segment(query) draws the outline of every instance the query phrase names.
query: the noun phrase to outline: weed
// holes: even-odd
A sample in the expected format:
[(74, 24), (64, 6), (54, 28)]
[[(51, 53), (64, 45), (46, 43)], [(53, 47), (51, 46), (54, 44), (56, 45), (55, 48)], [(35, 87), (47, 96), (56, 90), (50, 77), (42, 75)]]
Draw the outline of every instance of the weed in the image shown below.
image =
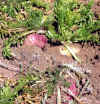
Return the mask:
[(27, 74), (26, 76), (22, 76), (16, 83), (16, 86), (13, 87), (15, 88), (11, 88), (11, 87), (7, 81), (5, 85), (3, 88), (0, 88), (0, 103), (3, 104), (13, 104), (15, 100), (15, 98), (19, 96), (19, 92), (23, 92), (23, 94), (26, 90), (27, 92), (27, 87), (24, 87), (27, 85), (32, 82), (33, 82), (33, 85), (38, 79), (39, 81), (38, 77), (33, 75)]
[[(41, 29), (41, 28), (46, 30), (48, 38), (57, 39), (55, 40), (65, 41), (69, 42), (69, 41), (73, 42), (86, 41), (84, 42), (90, 41), (99, 43), (100, 38), (97, 34), (93, 35), (92, 33), (97, 30), (100, 29), (100, 20), (96, 20), (92, 11), (91, 10), (92, 4), (93, 4), (92, 0), (88, 3), (88, 5), (81, 4), (76, 0), (57, 0), (55, 1), (54, 10), (51, 14), (47, 15), (46, 14), (45, 12), (49, 11), (49, 4), (39, 0), (8, 0), (0, 2), (0, 35), (3, 40), (4, 38), (3, 51), (3, 56), (8, 57), (6, 58), (11, 58), (12, 56), (10, 48), (17, 45), (18, 44), (22, 44), (25, 37), (29, 34), (36, 32)], [(3, 104), (13, 104), (18, 97), (22, 96), (21, 100), (23, 101), (23, 97), (27, 103), (29, 100), (30, 102), (34, 102), (35, 101), (31, 98), (36, 96), (37, 95), (40, 97), (42, 91), (47, 91), (48, 97), (52, 95), (58, 83), (58, 81), (62, 81), (63, 85), (68, 88), (71, 84), (65, 80), (64, 81), (64, 76), (60, 76), (60, 73), (61, 74), (59, 70), (56, 70), (52, 72), (48, 72), (48, 76), (46, 77), (43, 75), (39, 73), (35, 74), (36, 73), (30, 73), (23, 77), (19, 78), (19, 79), (16, 83), (16, 84), (13, 89), (7, 82), (4, 87), (0, 88), (0, 103)], [(81, 69), (70, 64), (70, 65), (67, 64), (63, 66), (65, 66), (70, 69), (71, 69), (70, 74), (73, 72), (77, 73), (84, 75), (84, 73)], [(76, 60), (80, 60), (74, 55), (72, 51), (71, 53), (74, 57)], [(71, 95), (72, 97), (77, 99), (75, 96)], [(72, 93), (69, 89), (68, 91), (72, 94)], [(87, 87), (86, 85), (84, 88)]]
[[(48, 70), (47, 70), (44, 72), (40, 73), (39, 70), (37, 73), (37, 70), (28, 70), (28, 73), (23, 76), (19, 76), (19, 79), (14, 83), (10, 81), (7, 81), (4, 86), (0, 88), (0, 103), (3, 104), (25, 103), (40, 103), (41, 101), (43, 102), (47, 102), (49, 98), (51, 98), (53, 96), (57, 97), (58, 101), (59, 99), (60, 91), (59, 93), (58, 88), (61, 92), (61, 97), (66, 96), (66, 103), (67, 101), (67, 97), (70, 96), (70, 97), (74, 96), (73, 97), (76, 101), (80, 102), (80, 99), (75, 95), (73, 91), (77, 90), (76, 85), (76, 81), (73, 79), (73, 75), (75, 75), (73, 68), (75, 68), (74, 67), (67, 71), (68, 67), (62, 67), (62, 69), (56, 69), (52, 71)], [(86, 85), (85, 83), (83, 90), (81, 89), (80, 88), (80, 92), (82, 91), (83, 92), (79, 94), (81, 95), (83, 94), (85, 89), (88, 88), (90, 84), (86, 81)], [(80, 82), (81, 80), (85, 78), (86, 77), (81, 77), (78, 79), (77, 79), (79, 76), (76, 75), (76, 79), (76, 80)], [(78, 88), (80, 87), (81, 88), (84, 85), (77, 84)], [(58, 97), (55, 95), (58, 90)], [(64, 95), (63, 94), (63, 90), (66, 94)], [(69, 71), (72, 69), (73, 71)], [(76, 73), (78, 73), (77, 70)], [(42, 96), (45, 95), (44, 97)], [(75, 81), (75, 83), (73, 82)], [(67, 95), (65, 95), (68, 94), (68, 96)]]
[(46, 84), (46, 88), (48, 92), (48, 96), (51, 96), (53, 94), (54, 90), (55, 87), (58, 81), (59, 80), (60, 80), (59, 74), (60, 72), (57, 68), (56, 70), (52, 72), (51, 70), (48, 75), (50, 75), (47, 77), (51, 77), (47, 80)]
[(93, 0), (92, 0), (86, 5), (83, 4), (78, 2), (77, 0), (55, 0), (54, 6), (49, 14), (47, 13), (51, 10), (50, 5), (42, 0), (13, 0), (13, 3), (11, 0), (7, 0), (5, 1), (1, 1), (0, 6), (0, 16), (1, 14), (0, 21), (0, 35), (2, 39), (4, 39), (3, 51), (2, 52), (4, 57), (11, 58), (11, 52), (10, 48), (13, 46), (17, 46), (17, 44), (23, 44), (23, 41), (26, 36), (32, 31), (36, 32), (41, 29), (41, 28), (46, 30), (47, 36), (49, 38), (50, 38), (61, 41), (65, 41), (70, 42), (68, 41), (75, 42), (86, 41), (84, 42), (91, 41), (96, 43), (100, 43), (100, 38), (98, 34), (92, 34), (96, 31), (100, 29), (100, 19), (96, 20), (94, 14), (91, 10), (92, 4), (93, 4)]
[[(28, 1), (24, 0), (23, 1), (15, 0), (13, 2), (10, 0), (8, 0), (4, 2), (1, 2), (0, 7), (0, 15), (1, 13), (0, 22), (0, 35), (2, 39), (6, 38), (5, 42), (4, 40), (3, 56), (8, 57), (6, 58), (11, 58), (11, 53), (10, 48), (13, 46), (17, 45), (18, 43), (21, 44), (22, 44), (23, 41), (27, 34), (25, 35), (26, 32), (28, 32), (28, 33), (33, 30), (36, 31), (40, 29), (44, 23), (45, 22), (44, 17), (44, 12), (48, 7), (49, 9), (49, 4), (46, 4), (45, 2), (38, 0), (33, 1), (35, 0)], [(43, 6), (44, 8), (44, 11), (41, 9)], [(38, 6), (40, 7), (41, 6), (41, 8), (37, 8), (39, 7)], [(34, 6), (36, 5), (37, 7)], [(24, 37), (23, 35), (24, 33)]]
[(56, 28), (58, 28), (56, 33), (53, 32), (49, 30), (48, 32), (48, 36), (52, 38), (56, 38), (56, 39), (61, 41), (65, 41), (69, 42), (69, 41), (73, 42), (86, 41), (84, 42), (90, 41), (99, 43), (100, 42), (99, 39), (100, 38), (97, 34), (93, 35), (92, 36), (92, 31), (93, 31), (97, 28), (99, 28), (100, 30), (100, 20), (98, 20), (98, 21), (94, 19), (94, 15), (92, 11), (91, 12), (92, 3), (93, 5), (93, 0), (92, 0), (86, 5), (80, 3), (76, 0), (56, 0), (55, 3), (55, 10), (54, 8), (55, 15), (57, 26)]

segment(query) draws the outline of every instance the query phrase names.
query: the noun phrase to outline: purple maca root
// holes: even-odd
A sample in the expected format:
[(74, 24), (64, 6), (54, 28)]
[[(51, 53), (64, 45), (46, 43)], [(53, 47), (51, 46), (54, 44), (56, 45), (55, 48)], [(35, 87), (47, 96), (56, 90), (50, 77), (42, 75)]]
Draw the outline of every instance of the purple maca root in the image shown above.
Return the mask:
[(44, 48), (47, 42), (47, 39), (45, 35), (40, 35), (36, 33), (28, 35), (24, 42), (25, 45), (32, 46), (37, 46), (41, 48)]

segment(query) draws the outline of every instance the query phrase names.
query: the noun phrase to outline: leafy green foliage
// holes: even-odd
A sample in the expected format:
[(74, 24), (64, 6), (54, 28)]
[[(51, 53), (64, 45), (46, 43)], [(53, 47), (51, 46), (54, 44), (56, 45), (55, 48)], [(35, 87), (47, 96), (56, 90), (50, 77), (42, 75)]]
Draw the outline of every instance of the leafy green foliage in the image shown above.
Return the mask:
[[(0, 104), (14, 104), (14, 103), (18, 97), (19, 96), (24, 96), (22, 95), (27, 94), (31, 96), (33, 100), (33, 96), (34, 97), (43, 91), (46, 90), (48, 94), (48, 96), (51, 96), (53, 92), (56, 87), (56, 83), (57, 85), (59, 78), (60, 80), (59, 73), (60, 75), (60, 70), (56, 69), (53, 71), (46, 70), (48, 71), (47, 75), (45, 72), (41, 73), (36, 71), (37, 70), (28, 70), (28, 73), (24, 75), (26, 76), (21, 75), (23, 76), (19, 76), (19, 79), (14, 83), (16, 84), (14, 84), (8, 81), (4, 83), (6, 84), (4, 86), (0, 88)], [(31, 97), (29, 100), (31, 101)], [(21, 103), (20, 100), (19, 102)], [(28, 97), (29, 99), (29, 96)]]
[(39, 80), (39, 77), (34, 75), (35, 74), (27, 74), (26, 76), (22, 76), (17, 82), (18, 84), (13, 88), (12, 89), (8, 83), (7, 82), (3, 88), (0, 88), (0, 104), (14, 104), (15, 99), (18, 95), (18, 94), (22, 89), (23, 91), (27, 89), (23, 88), (30, 83), (31, 83), (32, 80), (33, 84), (38, 80)]
[[(31, 13), (30, 11), (29, 17), (27, 19), (25, 24), (27, 28), (28, 27), (30, 29), (36, 28), (35, 29), (41, 28), (40, 27), (42, 24), (41, 25), (42, 19), (41, 17), (43, 17), (43, 13), (40, 11), (32, 11)], [(34, 26), (34, 24), (35, 24), (35, 25)]]
[[(0, 35), (2, 38), (6, 38), (5, 42), (4, 40), (3, 56), (8, 57), (6, 58), (11, 58), (11, 52), (10, 50), (11, 46), (17, 45), (17, 43), (21, 44), (24, 38), (24, 37), (29, 34), (27, 34), (23, 36), (22, 35), (29, 31), (35, 30), (33, 31), (35, 31), (39, 29), (40, 29), (43, 24), (44, 13), (43, 12), (41, 9), (34, 7), (33, 3), (34, 4), (35, 4), (42, 7), (43, 6), (44, 8), (45, 4), (42, 0), (41, 2), (34, 0), (36, 1), (16, 0), (12, 0), (14, 1), (8, 0), (6, 1), (1, 3), (0, 6), (0, 11), (1, 15), (0, 20)], [(49, 8), (49, 5), (48, 6)]]
[(52, 31), (48, 31), (48, 36), (52, 38), (55, 38), (61, 41), (70, 41), (75, 42), (84, 41), (88, 42), (87, 41), (99, 42), (99, 36), (97, 34), (93, 35), (90, 33), (92, 32), (97, 28), (99, 28), (100, 30), (100, 20), (97, 21), (94, 16), (93, 12), (91, 11), (91, 7), (93, 3), (93, 1), (92, 0), (87, 4), (89, 5), (85, 5), (80, 3), (76, 0), (56, 0), (55, 5), (55, 13), (57, 21), (56, 21), (58, 30), (57, 33), (53, 33)]
[(53, 75), (52, 74), (52, 73), (49, 74), (53, 76), (50, 76), (50, 78), (46, 83), (46, 87), (48, 91), (48, 96), (51, 96), (57, 83), (60, 78), (59, 75), (60, 71), (56, 69), (53, 73)]
[(41, 0), (31, 0), (32, 4), (38, 7), (41, 7), (47, 9), (45, 10), (49, 10), (49, 7), (48, 3), (44, 2)]
[(23, 41), (26, 36), (34, 30), (36, 33), (40, 28), (47, 30), (47, 37), (50, 38), (62, 41), (69, 41), (73, 42), (86, 41), (84, 42), (90, 41), (98, 43), (100, 43), (100, 38), (98, 34), (99, 33), (93, 34), (95, 31), (100, 30), (100, 19), (97, 20), (94, 15), (91, 9), (93, 2), (93, 0), (92, 0), (86, 5), (80, 3), (76, 0), (55, 0), (54, 6), (51, 11), (53, 12), (49, 13), (48, 13), (50, 10), (51, 9), (49, 4), (48, 2), (44, 2), (44, 0), (6, 0), (4, 1), (0, 1), (0, 35), (3, 40), (4, 38), (4, 43), (3, 50), (2, 52), (4, 57), (11, 58), (11, 52), (10, 48), (18, 44), (22, 44)]
[(22, 81), (20, 84), (21, 85), (15, 86), (17, 87), (13, 90), (15, 91), (10, 91), (12, 90), (10, 86), (8, 85), (4, 85), (6, 86), (1, 89), (0, 90), (0, 103), (3, 104), (13, 104), (13, 103), (15, 96), (17, 96), (19, 90), (22, 89), (23, 85), (24, 87), (25, 82)]

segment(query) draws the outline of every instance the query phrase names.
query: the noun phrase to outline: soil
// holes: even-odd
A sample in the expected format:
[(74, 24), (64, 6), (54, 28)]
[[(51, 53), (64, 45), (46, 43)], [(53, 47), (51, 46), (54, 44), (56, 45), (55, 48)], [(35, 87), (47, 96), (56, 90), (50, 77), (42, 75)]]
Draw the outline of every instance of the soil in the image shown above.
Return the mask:
[[(25, 45), (17, 47), (13, 47), (12, 50), (13, 55), (14, 53), (14, 58), (11, 60), (4, 59), (2, 56), (2, 46), (3, 44), (1, 39), (0, 44), (0, 82), (2, 82), (7, 79), (14, 78), (22, 72), (20, 71), (28, 71), (29, 68), (33, 69), (31, 70), (37, 69), (40, 71), (44, 71), (49, 68), (52, 70), (53, 70), (60, 65), (67, 63), (72, 64), (70, 63), (75, 63), (75, 60), (70, 56), (65, 55), (61, 55), (60, 51), (60, 47), (62, 47), (62, 45), (52, 45), (48, 43), (44, 49), (41, 49), (35, 46), (34, 47), (30, 46), (25, 46)], [(82, 60), (82, 66), (80, 66), (84, 68), (85, 69), (89, 68), (87, 69), (91, 70), (91, 75), (90, 73), (89, 78), (91, 81), (93, 89), (93, 93), (87, 96), (88, 102), (88, 104), (100, 104), (100, 68), (100, 46), (92, 46), (88, 44), (84, 44), (84, 47), (82, 44), (78, 44), (74, 43), (69, 45), (76, 47), (80, 50), (78, 54), (77, 52), (77, 56)], [(92, 11), (95, 12), (98, 16), (100, 13), (100, 2), (99, 0), (95, 0)], [(79, 0), (82, 2), (86, 3), (89, 1), (87, 0)], [(2, 64), (6, 65), (6, 67), (2, 67), (4, 66)], [(77, 64), (78, 67), (81, 64)]]

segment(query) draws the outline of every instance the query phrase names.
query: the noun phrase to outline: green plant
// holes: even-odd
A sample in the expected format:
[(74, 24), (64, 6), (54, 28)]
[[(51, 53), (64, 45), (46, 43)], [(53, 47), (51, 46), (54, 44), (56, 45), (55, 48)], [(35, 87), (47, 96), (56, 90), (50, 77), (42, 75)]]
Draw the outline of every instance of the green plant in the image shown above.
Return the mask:
[(91, 9), (93, 2), (93, 0), (90, 1), (87, 5), (80, 3), (76, 0), (55, 0), (54, 7), (53, 6), (52, 11), (49, 15), (48, 12), (51, 9), (49, 4), (48, 2), (44, 2), (44, 0), (6, 0), (4, 1), (0, 1), (0, 36), (3, 40), (4, 39), (3, 51), (2, 52), (4, 57), (8, 58), (12, 58), (12, 56), (10, 48), (13, 46), (17, 46), (17, 44), (22, 44), (24, 39), (27, 35), (31, 33), (36, 32), (42, 28), (43, 29), (45, 29), (48, 37), (49, 38), (55, 39), (60, 41), (75, 42), (86, 41), (84, 42), (90, 41), (98, 43), (100, 43), (100, 38), (98, 34), (91, 34), (98, 30), (100, 30), (100, 19), (96, 20), (94, 15)]
[(45, 10), (49, 10), (50, 9), (48, 3), (47, 2), (43, 2), (43, 0), (31, 0), (32, 4), (38, 7), (41, 7), (47, 9)]
[[(42, 72), (44, 73), (37, 72), (34, 68), (33, 72), (32, 70), (28, 70), (28, 73), (23, 76), (24, 75), (19, 76), (19, 79), (13, 83), (14, 82), (12, 82), (8, 80), (3, 87), (0, 88), (0, 104), (14, 104), (14, 103), (19, 96), (23, 96), (24, 94), (29, 95), (27, 99), (27, 95), (24, 100), (22, 98), (20, 102), (19, 100), (20, 103), (24, 101), (25, 101), (26, 98), (28, 102), (28, 100), (34, 102), (34, 100), (31, 100), (36, 96), (44, 90), (47, 89), (48, 95), (50, 96), (53, 92), (56, 85), (59, 79), (59, 75), (60, 71), (56, 69), (55, 71), (48, 71), (48, 76), (47, 78), (46, 73)], [(42, 75), (43, 73), (43, 77)], [(29, 97), (30, 95), (30, 99)]]
[(24, 88), (24, 87), (31, 83), (35, 84), (35, 82), (39, 80), (39, 77), (33, 74), (28, 74), (25, 76), (20, 77), (18, 81), (17, 82), (16, 81), (17, 85), (13, 87), (15, 88), (11, 88), (11, 87), (7, 81), (2, 89), (1, 87), (0, 90), (0, 104), (14, 104), (15, 99), (18, 95), (19, 97), (19, 93), (22, 89), (23, 93), (28, 89)]
[(57, 83), (60, 78), (59, 74), (60, 72), (60, 71), (56, 69), (53, 73), (52, 75), (52, 72), (48, 74), (50, 74), (49, 77), (50, 77), (48, 81), (47, 79), (46, 85), (46, 88), (48, 92), (48, 96), (51, 96), (53, 94), (55, 87)]
[[(3, 56), (9, 58), (11, 58), (11, 52), (10, 48), (13, 46), (17, 45), (18, 43), (21, 44), (22, 44), (23, 41), (27, 34), (28, 35), (30, 33), (35, 32), (41, 28), (44, 24), (45, 20), (44, 19), (44, 15), (45, 17), (44, 13), (45, 10), (49, 9), (49, 4), (46, 4), (46, 2), (34, 0), (9, 0), (2, 2), (1, 1), (0, 8), (0, 15), (1, 13), (0, 22), (0, 35), (3, 40), (5, 37), (3, 52)], [(40, 8), (44, 8), (44, 11), (42, 9)]]
[(90, 41), (99, 43), (100, 38), (98, 34), (93, 35), (92, 32), (96, 30), (96, 29), (100, 29), (100, 20), (93, 19), (95, 18), (93, 12), (92, 13), (91, 9), (93, 2), (93, 0), (90, 1), (87, 5), (80, 3), (76, 0), (56, 0), (55, 3), (55, 11), (54, 9), (55, 15), (56, 21), (55, 21), (57, 25), (56, 30), (57, 30), (56, 33), (55, 33), (50, 30), (48, 30), (48, 37), (51, 38), (55, 38), (61, 41), (69, 41), (73, 42), (86, 41), (84, 42)]

